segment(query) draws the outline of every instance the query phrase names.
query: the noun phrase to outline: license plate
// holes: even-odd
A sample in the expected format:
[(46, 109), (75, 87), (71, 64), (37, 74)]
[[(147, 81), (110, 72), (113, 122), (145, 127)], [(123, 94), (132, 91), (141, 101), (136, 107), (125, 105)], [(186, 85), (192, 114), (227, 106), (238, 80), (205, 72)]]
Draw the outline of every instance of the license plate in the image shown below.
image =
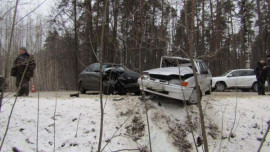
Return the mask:
[(149, 88), (153, 90), (162, 91), (163, 91), (163, 85), (157, 84), (149, 86), (146, 87)]

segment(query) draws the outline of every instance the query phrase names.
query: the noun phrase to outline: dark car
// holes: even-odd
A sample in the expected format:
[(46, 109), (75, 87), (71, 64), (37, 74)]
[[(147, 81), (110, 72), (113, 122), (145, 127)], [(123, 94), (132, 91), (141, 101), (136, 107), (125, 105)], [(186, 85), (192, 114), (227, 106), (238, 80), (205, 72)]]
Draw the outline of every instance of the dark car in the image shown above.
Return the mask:
[[(135, 72), (134, 72), (119, 64), (114, 64), (104, 63), (102, 69), (102, 73), (103, 93), (106, 94), (118, 94), (123, 95), (127, 93), (131, 93), (140, 94), (139, 85), (137, 81), (140, 76), (141, 75)], [(87, 90), (88, 91), (100, 91), (99, 87), (100, 71), (100, 64), (98, 63), (94, 63), (85, 68), (80, 74), (79, 77), (79, 87), (80, 93), (85, 94)]]

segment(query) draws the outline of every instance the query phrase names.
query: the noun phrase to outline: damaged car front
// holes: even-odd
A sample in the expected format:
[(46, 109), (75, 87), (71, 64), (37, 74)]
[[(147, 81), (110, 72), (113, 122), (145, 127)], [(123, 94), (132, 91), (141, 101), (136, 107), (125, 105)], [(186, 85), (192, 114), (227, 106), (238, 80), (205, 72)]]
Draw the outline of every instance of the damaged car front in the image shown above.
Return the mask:
[[(190, 104), (197, 103), (197, 95), (195, 87), (195, 82), (193, 73), (192, 66), (189, 59), (182, 58), (178, 57), (162, 57), (160, 68), (144, 71), (143, 76), (137, 81), (140, 85), (140, 90), (145, 92), (162, 96), (166, 97), (180, 100), (185, 101)], [(207, 71), (199, 72), (204, 70), (199, 68), (199, 64), (201, 64), (201, 61), (195, 61), (196, 68), (198, 76), (200, 89), (201, 91), (200, 95), (210, 90), (211, 86), (210, 85), (211, 77), (211, 73), (207, 67)], [(202, 65), (202, 67), (206, 65)]]
[[(137, 73), (130, 70), (123, 66), (118, 64), (104, 63), (102, 66), (102, 79), (103, 87), (102, 89), (104, 94), (118, 94), (123, 95), (127, 93), (133, 93), (138, 94), (140, 93), (139, 86), (137, 82), (138, 79), (140, 75)], [(100, 77), (100, 64), (98, 63), (94, 63), (85, 68), (80, 74), (79, 77), (79, 89), (81, 93), (81, 94), (85, 94), (87, 90), (88, 91), (96, 92), (100, 91), (99, 83)]]

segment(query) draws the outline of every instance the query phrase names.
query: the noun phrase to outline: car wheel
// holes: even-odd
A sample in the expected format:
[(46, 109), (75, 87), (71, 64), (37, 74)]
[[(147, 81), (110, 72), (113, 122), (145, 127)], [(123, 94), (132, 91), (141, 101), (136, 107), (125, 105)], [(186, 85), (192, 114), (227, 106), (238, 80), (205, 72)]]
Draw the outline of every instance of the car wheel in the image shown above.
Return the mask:
[(79, 85), (79, 90), (81, 94), (86, 94), (86, 91), (81, 83)]
[(258, 90), (258, 82), (255, 82), (252, 86), (252, 90), (255, 92), (259, 91)]
[(223, 92), (226, 88), (226, 84), (223, 82), (217, 82), (216, 85), (216, 91), (221, 92)]
[[(198, 98), (196, 89), (194, 88), (190, 97), (188, 101), (187, 102), (188, 105), (197, 104), (198, 102)], [(202, 94), (200, 90), (199, 99), (200, 101), (202, 98)]]

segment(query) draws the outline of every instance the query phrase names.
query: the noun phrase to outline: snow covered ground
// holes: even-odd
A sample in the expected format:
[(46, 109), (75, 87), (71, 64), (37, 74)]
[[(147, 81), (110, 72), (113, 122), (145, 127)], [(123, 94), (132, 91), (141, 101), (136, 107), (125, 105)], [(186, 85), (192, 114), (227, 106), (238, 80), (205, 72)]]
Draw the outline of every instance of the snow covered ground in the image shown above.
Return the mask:
[[(36, 151), (37, 145), (37, 127), (38, 101), (40, 105), (38, 144), (38, 148), (40, 152), (50, 152), (54, 150), (61, 152), (86, 152), (97, 151), (99, 135), (100, 115), (100, 101), (98, 95), (83, 95), (79, 98), (73, 98), (69, 97), (70, 92), (41, 92), (38, 100), (37, 93), (29, 95), (31, 97), (19, 97), (15, 106), (8, 132), (2, 151), (9, 152), (16, 148), (18, 150), (22, 152), (29, 152)], [(196, 151), (192, 136), (192, 131), (196, 141), (201, 137), (198, 111), (196, 105), (185, 107), (183, 103), (178, 101), (164, 98), (156, 98), (143, 102), (136, 96), (108, 96), (104, 101), (105, 107), (104, 130), (102, 146), (106, 152), (117, 151), (139, 151), (144, 152), (149, 151), (150, 147), (148, 138), (149, 134), (147, 126), (146, 109), (148, 109), (148, 113), (151, 137), (152, 151), (155, 152), (191, 152)], [(248, 93), (239, 92), (235, 93), (214, 93), (210, 96), (204, 96), (203, 101), (203, 108), (205, 115), (209, 147), (211, 152), (221, 151), (224, 152), (248, 152), (257, 151), (260, 143), (256, 138), (262, 138), (267, 126), (267, 121), (270, 120), (270, 103), (269, 96), (258, 96), (254, 93)], [(0, 116), (0, 137), (2, 141), (11, 107), (14, 102), (14, 97), (10, 95), (4, 98), (4, 103)], [(270, 138), (268, 135), (262, 151), (265, 152), (270, 152)], [(191, 124), (188, 120), (187, 113), (191, 116)], [(202, 146), (198, 146), (198, 151), (202, 152)], [(54, 114), (56, 108), (55, 119)]]

